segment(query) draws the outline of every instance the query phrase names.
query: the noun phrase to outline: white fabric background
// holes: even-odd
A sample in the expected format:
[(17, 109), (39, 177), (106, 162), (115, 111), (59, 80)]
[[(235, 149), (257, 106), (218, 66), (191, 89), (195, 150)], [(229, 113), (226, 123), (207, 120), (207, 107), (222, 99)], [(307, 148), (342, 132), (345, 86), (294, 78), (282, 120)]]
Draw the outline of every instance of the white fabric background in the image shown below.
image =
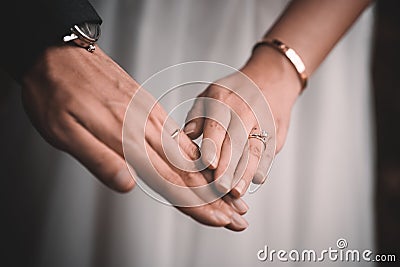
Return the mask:
[[(372, 9), (369, 9), (334, 50), (311, 79), (310, 84), (295, 106), (288, 138), (285, 147), (276, 159), (269, 179), (257, 193), (244, 197), (251, 208), (246, 216), (251, 225), (246, 231), (239, 233), (202, 226), (172, 208), (154, 201), (137, 188), (126, 196), (113, 193), (100, 184), (81, 166), (68, 156), (63, 155), (58, 167), (47, 210), (37, 262), (39, 266), (213, 266), (274, 266), (280, 263), (259, 262), (255, 253), (266, 245), (273, 249), (311, 249), (320, 250), (335, 246), (337, 238), (346, 238), (351, 249), (373, 249), (373, 221), (372, 192), (373, 158), (369, 64), (370, 41), (372, 26)], [(101, 46), (139, 82), (167, 66), (191, 60), (213, 60), (239, 68), (248, 58), (252, 46), (272, 24), (285, 6), (285, 1), (226, 0), (222, 1), (164, 1), (98, 0), (93, 3), (104, 19)], [(309, 266), (310, 263), (284, 263), (284, 265)], [(363, 266), (365, 263), (352, 263), (351, 266)], [(339, 261), (335, 266), (344, 266)]]

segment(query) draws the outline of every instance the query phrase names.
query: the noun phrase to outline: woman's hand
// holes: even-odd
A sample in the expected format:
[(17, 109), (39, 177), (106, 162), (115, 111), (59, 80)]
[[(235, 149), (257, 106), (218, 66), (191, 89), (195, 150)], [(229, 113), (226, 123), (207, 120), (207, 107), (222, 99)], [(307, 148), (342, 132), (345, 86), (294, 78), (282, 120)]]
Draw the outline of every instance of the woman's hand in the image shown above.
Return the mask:
[[(203, 133), (203, 140), (201, 150), (203, 162), (211, 169), (215, 169), (214, 177), (216, 188), (222, 192), (230, 192), (236, 198), (243, 196), (251, 182), (258, 183), (264, 183), (274, 153), (280, 151), (284, 143), (289, 125), (291, 109), (300, 91), (300, 84), (295, 69), (285, 57), (270, 47), (259, 47), (254, 52), (251, 58), (239, 72), (217, 81), (200, 94), (187, 117), (187, 122), (184, 130), (190, 138), (196, 139)], [(261, 134), (264, 129), (268, 134), (265, 147), (262, 140), (255, 138), (248, 138), (250, 134)], [(272, 119), (269, 115), (269, 109), (263, 97), (267, 99), (275, 121), (276, 137)], [(255, 85), (248, 81), (243, 74), (252, 80)], [(271, 140), (276, 140), (276, 151), (275, 144)]]
[[(176, 195), (175, 190), (164, 190), (160, 185), (165, 180), (182, 187), (203, 185), (208, 183), (205, 173), (194, 173), (178, 170), (167, 161), (166, 155), (168, 151), (179, 148), (184, 158), (197, 158), (195, 145), (182, 133), (179, 139), (179, 145), (169, 134), (165, 142), (167, 149), (163, 150), (162, 135), (164, 125), (174, 125), (173, 121), (166, 124), (167, 118), (165, 112), (145, 90), (139, 89), (139, 85), (99, 48), (93, 54), (77, 47), (64, 45), (64, 46), (48, 48), (35, 65), (24, 77), (22, 95), (24, 106), (34, 125), (45, 139), (54, 146), (69, 153), (76, 158), (107, 186), (117, 191), (124, 192), (131, 190), (135, 184), (124, 160), (124, 148), (128, 159), (130, 171), (134, 174), (137, 169), (139, 175), (173, 204), (177, 199), (183, 203), (201, 203), (197, 199), (209, 197), (209, 192), (197, 193), (187, 189), (184, 195)], [(223, 226), (233, 230), (244, 230), (248, 223), (239, 215), (246, 212), (247, 208), (243, 201), (226, 197), (207, 204), (194, 206), (177, 207), (183, 212), (201, 223), (214, 226)], [(128, 148), (122, 146), (122, 129), (126, 108), (134, 94), (140, 94), (141, 100), (139, 105), (133, 107), (133, 113), (128, 112), (127, 116), (135, 122), (146, 120), (147, 124), (134, 125), (136, 129), (129, 129), (124, 137)], [(139, 135), (130, 135), (138, 129)], [(139, 129), (144, 129), (146, 125), (146, 134)], [(147, 150), (134, 150), (139, 147)]]

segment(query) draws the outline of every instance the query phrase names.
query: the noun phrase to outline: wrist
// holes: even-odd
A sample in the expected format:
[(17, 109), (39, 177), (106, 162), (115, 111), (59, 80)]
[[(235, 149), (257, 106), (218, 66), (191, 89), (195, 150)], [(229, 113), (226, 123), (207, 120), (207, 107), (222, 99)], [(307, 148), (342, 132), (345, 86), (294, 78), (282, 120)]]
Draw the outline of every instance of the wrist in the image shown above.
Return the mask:
[[(79, 62), (87, 61), (91, 57), (96, 56), (92, 54), (79, 47), (61, 43), (56, 45), (46, 47), (37, 57), (30, 68), (27, 70), (21, 78), (22, 85), (26, 85), (36, 80), (42, 82), (47, 81), (51, 81), (56, 83), (60, 79), (64, 79), (65, 76), (60, 76), (58, 71), (62, 69), (66, 76), (72, 71), (68, 69), (69, 65), (65, 62), (74, 62), (75, 66), (74, 72), (77, 73), (81, 70)], [(95, 52), (100, 53), (100, 50)], [(57, 70), (56, 74), (53, 72)]]
[(243, 68), (242, 71), (252, 79), (257, 85), (266, 97), (269, 98), (273, 95), (280, 98), (291, 105), (293, 105), (295, 101), (301, 92), (301, 84), (299, 81), (298, 74), (289, 60), (282, 54), (274, 48), (266, 46), (261, 46), (254, 50), (250, 58)]

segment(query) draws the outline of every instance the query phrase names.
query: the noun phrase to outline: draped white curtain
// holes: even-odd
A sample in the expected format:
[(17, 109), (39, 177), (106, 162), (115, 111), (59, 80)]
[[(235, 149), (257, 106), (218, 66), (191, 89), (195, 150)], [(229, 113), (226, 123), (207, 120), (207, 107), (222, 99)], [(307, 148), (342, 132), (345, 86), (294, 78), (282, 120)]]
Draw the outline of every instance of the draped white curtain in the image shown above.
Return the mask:
[[(321, 250), (336, 246), (337, 238), (345, 238), (352, 249), (373, 249), (373, 209), (372, 205), (373, 159), (369, 63), (369, 55), (372, 24), (372, 9), (368, 9), (334, 50), (311, 79), (309, 86), (296, 104), (286, 145), (276, 159), (268, 180), (257, 193), (245, 196), (250, 208), (247, 218), (251, 226), (241, 234), (202, 226), (172, 208), (156, 202), (137, 188), (131, 193), (123, 195), (113, 193), (100, 184), (81, 166), (68, 156), (63, 155), (58, 167), (48, 204), (37, 261), (38, 266), (174, 266), (256, 266), (266, 264), (273, 267), (278, 262), (264, 263), (257, 261), (257, 251), (267, 245), (272, 249), (310, 249)], [(168, 1), (98, 0), (92, 1), (104, 19), (102, 39), (100, 45), (139, 82), (167, 66), (191, 60), (210, 60), (220, 62), (239, 68), (248, 58), (252, 46), (271, 25), (286, 5), (286, 1), (236, 0)], [(309, 266), (309, 263), (285, 263), (296, 266)], [(360, 262), (351, 266), (363, 266)]]

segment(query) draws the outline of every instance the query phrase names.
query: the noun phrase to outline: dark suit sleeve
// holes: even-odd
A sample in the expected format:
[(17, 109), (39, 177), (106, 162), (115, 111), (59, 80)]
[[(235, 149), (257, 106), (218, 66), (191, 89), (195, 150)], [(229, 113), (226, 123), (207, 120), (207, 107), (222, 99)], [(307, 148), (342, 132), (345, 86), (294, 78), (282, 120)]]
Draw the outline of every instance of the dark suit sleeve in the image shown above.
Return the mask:
[(101, 23), (101, 19), (92, 6), (87, 0), (9, 0), (0, 6), (1, 39), (0, 62), (2, 68), (12, 75), (15, 79), (19, 80), (26, 71), (31, 67), (35, 60), (45, 48), (49, 46), (62, 44), (62, 37), (67, 34), (72, 26), (83, 22), (94, 22)]

